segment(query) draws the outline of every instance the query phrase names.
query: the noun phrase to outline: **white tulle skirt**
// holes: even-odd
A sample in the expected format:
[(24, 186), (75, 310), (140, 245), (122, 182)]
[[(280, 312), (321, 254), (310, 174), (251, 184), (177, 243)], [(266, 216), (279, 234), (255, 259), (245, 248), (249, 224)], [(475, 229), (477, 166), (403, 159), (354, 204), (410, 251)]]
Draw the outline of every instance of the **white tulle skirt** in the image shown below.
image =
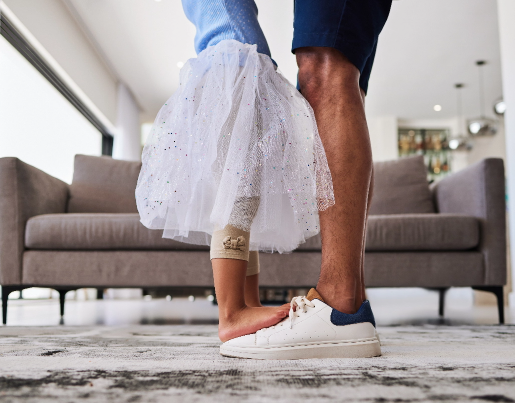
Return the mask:
[[(197, 58), (190, 59), (181, 70), (179, 88), (160, 110), (143, 151), (142, 166), (136, 190), (136, 200), (142, 223), (148, 228), (163, 229), (163, 237), (196, 244), (209, 244), (212, 232), (229, 224), (250, 232), (250, 250), (289, 252), (319, 232), (318, 212), (334, 204), (334, 199), (331, 176), (312, 110), (305, 98), (284, 78), (267, 55), (257, 53), (255, 45), (243, 44), (234, 40), (225, 40), (202, 51)], [(249, 213), (248, 200), (255, 211)]]

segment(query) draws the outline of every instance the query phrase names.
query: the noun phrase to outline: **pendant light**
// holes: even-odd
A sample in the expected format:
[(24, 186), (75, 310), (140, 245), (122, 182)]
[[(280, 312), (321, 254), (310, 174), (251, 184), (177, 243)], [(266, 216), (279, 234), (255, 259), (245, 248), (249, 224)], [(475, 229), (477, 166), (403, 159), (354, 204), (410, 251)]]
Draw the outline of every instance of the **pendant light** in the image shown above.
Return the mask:
[(506, 104), (502, 98), (500, 98), (496, 101), (495, 102), (493, 108), (495, 114), (499, 116), (503, 116), (506, 110)]
[(458, 117), (459, 121), (458, 125), (458, 135), (454, 136), (449, 139), (449, 148), (454, 151), (467, 151), (472, 149), (472, 143), (469, 137), (463, 134), (463, 128), (462, 124), (463, 120), (462, 107), (462, 102), (461, 89), (465, 86), (461, 83), (456, 83), (455, 85), (457, 98), (456, 96), (457, 104), (456, 110)]
[(477, 67), (478, 65), (479, 81), (479, 88), (480, 94), (479, 98), (480, 104), (480, 110), (481, 116), (478, 118), (468, 120), (468, 131), (471, 135), (475, 137), (480, 136), (490, 136), (496, 134), (497, 130), (497, 125), (495, 120), (485, 117), (484, 112), (484, 94), (483, 71), (483, 67), (486, 63), (485, 61), (481, 60), (476, 62)]

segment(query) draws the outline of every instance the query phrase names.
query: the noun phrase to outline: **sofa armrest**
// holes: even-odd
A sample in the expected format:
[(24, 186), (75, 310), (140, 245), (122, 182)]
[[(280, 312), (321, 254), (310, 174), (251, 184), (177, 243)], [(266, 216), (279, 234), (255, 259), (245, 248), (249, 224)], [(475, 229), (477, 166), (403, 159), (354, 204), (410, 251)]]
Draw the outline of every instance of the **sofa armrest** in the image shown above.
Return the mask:
[(26, 223), (30, 217), (42, 214), (65, 213), (68, 196), (68, 185), (64, 182), (49, 175), (44, 172), (13, 157), (0, 158), (0, 285), (22, 285), (21, 271), (24, 248), (24, 235)]
[(436, 183), (432, 188), (435, 202), (438, 212), (443, 213), (458, 213), (478, 217), (480, 224), (480, 242), (478, 250), (483, 253), (485, 264), (485, 285), (505, 285), (507, 280), (506, 231), (506, 217), (504, 163), (502, 159), (494, 158), (489, 158), (481, 161)]

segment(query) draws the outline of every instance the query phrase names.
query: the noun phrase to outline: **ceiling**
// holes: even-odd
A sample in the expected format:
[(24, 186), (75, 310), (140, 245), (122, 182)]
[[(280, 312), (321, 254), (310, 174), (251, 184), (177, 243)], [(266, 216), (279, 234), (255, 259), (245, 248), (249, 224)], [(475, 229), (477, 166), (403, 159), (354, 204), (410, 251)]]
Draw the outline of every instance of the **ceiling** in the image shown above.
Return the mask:
[[(367, 98), (367, 113), (371, 116), (393, 115), (405, 119), (438, 119), (456, 117), (456, 96), (455, 83), (464, 83), (463, 96), (464, 113), (468, 116), (480, 115), (479, 104), (478, 72), (474, 61), (482, 59), (489, 63), (484, 67), (486, 104), (490, 115), (491, 105), (501, 94), (500, 52), (499, 47), (496, 2), (492, 0), (394, 0), (389, 19), (381, 35)], [(144, 122), (152, 121), (160, 107), (178, 86), (178, 63), (195, 56), (193, 45), (195, 29), (183, 14), (180, 0), (66, 0), (74, 9), (84, 29), (100, 53), (117, 76), (128, 85), (140, 105)], [(270, 45), (272, 55), (287, 78), (293, 81), (296, 76), (295, 58), (290, 51), (293, 17), (293, 0), (257, 0), (261, 23)], [(435, 103), (442, 106), (440, 113), (433, 110)]]

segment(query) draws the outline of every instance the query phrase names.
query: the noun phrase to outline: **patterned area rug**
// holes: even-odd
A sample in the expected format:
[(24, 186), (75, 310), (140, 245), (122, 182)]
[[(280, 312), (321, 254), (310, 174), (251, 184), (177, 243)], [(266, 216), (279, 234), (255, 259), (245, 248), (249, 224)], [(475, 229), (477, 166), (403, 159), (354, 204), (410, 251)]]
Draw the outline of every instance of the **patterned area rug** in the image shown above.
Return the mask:
[(443, 326), (387, 327), (379, 328), (384, 356), (371, 359), (340, 359), (285, 361), (259, 361), (224, 358), (219, 355), (216, 326), (208, 325), (146, 326), (121, 327), (0, 327), (0, 402), (172, 402), (176, 401), (273, 402), (312, 401), (380, 402), (435, 401), (515, 402), (515, 326)]

